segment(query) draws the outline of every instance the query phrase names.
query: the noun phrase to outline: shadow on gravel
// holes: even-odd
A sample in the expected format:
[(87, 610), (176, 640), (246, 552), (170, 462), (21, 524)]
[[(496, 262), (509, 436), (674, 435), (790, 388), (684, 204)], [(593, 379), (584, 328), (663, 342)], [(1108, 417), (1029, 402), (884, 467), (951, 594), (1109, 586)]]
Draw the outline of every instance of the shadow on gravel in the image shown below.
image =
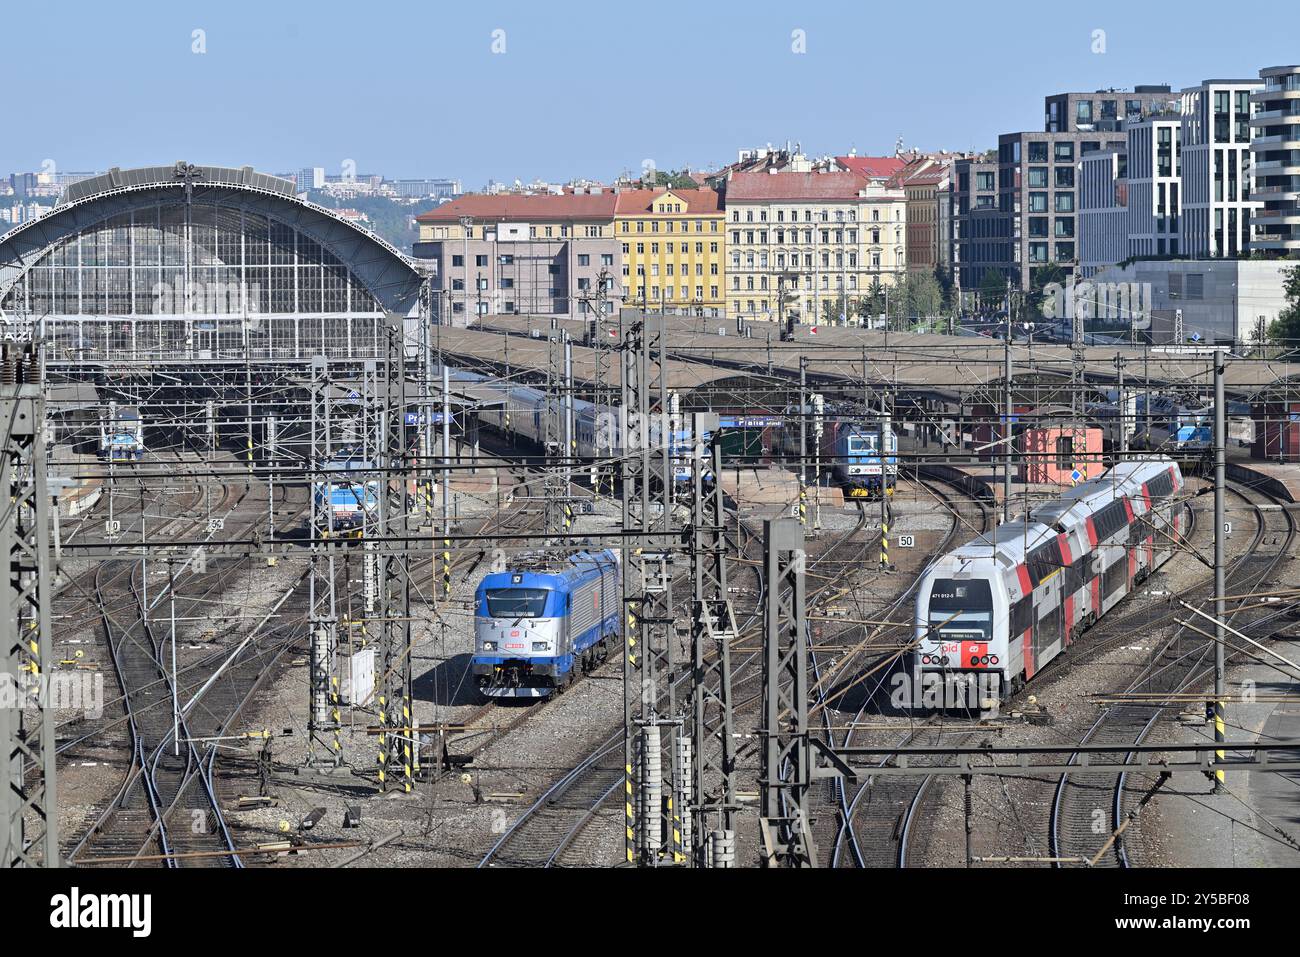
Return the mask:
[(470, 669), (471, 654), (463, 653), (452, 657), (413, 679), (412, 692), (416, 700), (422, 700), (445, 706), (465, 706), (481, 704), (482, 699), (474, 685)]

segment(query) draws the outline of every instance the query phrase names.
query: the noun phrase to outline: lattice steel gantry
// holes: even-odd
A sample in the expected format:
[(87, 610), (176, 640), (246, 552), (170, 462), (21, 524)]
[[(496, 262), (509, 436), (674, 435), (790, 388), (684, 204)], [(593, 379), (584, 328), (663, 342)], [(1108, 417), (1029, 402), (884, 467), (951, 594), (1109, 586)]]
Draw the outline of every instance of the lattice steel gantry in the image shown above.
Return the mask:
[[(620, 317), (622, 351), (623, 527), (629, 535), (623, 566), (623, 598), (626, 612), (624, 661), (625, 853), (627, 862), (657, 865), (664, 856), (679, 864), (686, 860), (677, 801), (664, 801), (662, 729), (669, 728), (674, 768), (678, 757), (676, 740), (682, 730), (673, 688), (676, 643), (671, 565), (674, 542), (671, 505), (672, 469), (663, 320), (641, 314), (638, 318), (626, 309)], [(681, 787), (675, 774), (667, 783), (671, 793)], [(668, 840), (664, 838), (664, 821), (669, 822)]]
[(380, 630), (379, 723), (391, 729), (380, 737), (378, 774), (382, 789), (394, 786), (399, 779), (404, 791), (411, 792), (420, 765), (412, 709), (411, 629), (409, 564), (406, 544), (410, 529), (407, 490), (409, 458), (404, 429), (406, 403), (406, 360), (403, 316), (388, 314), (388, 352), (379, 386), (383, 401), (382, 422), (384, 435), (376, 450), (382, 457), (376, 468), (381, 476), (377, 584), (379, 592), (378, 618)]
[[(313, 483), (318, 483), (311, 496), (311, 528), (312, 534), (309, 587), (309, 738), (307, 761), (308, 766), (337, 766), (341, 760), (341, 721), (338, 676), (338, 623), (335, 587), (336, 566), (330, 468), (333, 451), (332, 381), (328, 361), (324, 356), (317, 356), (312, 361), (310, 387), (310, 449), (309, 468)], [(360, 692), (353, 688), (354, 701)]]
[(51, 567), (45, 429), (45, 404), (40, 383), (39, 353), (31, 344), (21, 349), (6, 343), (0, 356), (0, 423), (4, 424), (0, 450), (0, 548), (7, 559), (5, 607), (0, 617), (0, 652), (3, 656), (2, 678), (18, 698), (0, 707), (0, 740), (3, 744), (0, 808), (4, 811), (0, 867), (59, 866), (54, 710), (49, 688), (53, 663), (50, 605)]
[[(732, 708), (730, 646), (738, 631), (728, 592), (725, 516), (720, 478), (722, 474), (721, 445), (717, 414), (695, 415), (694, 508), (691, 532), (691, 562), (694, 586), (691, 641), (692, 662), (689, 712), (692, 723), (691, 748), (693, 779), (689, 813), (693, 864), (698, 867), (733, 867), (735, 858), (735, 743)], [(700, 436), (712, 432), (708, 458)]]

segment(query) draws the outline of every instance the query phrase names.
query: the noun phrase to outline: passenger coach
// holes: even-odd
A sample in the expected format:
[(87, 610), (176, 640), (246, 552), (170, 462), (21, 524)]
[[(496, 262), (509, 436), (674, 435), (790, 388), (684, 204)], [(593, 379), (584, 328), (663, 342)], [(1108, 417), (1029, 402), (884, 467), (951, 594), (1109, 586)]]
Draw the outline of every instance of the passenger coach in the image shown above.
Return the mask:
[(1026, 521), (1012, 522), (937, 559), (918, 584), (915, 624), (916, 647), (912, 668), (914, 705), (917, 693), (955, 681), (1005, 699), (1034, 676), (1172, 555), (1189, 526), (1186, 506), (1175, 498), (1184, 487), (1183, 477), (1173, 460), (1163, 458), (1122, 463), (1095, 480), (1078, 485), (1059, 499), (1031, 511)]

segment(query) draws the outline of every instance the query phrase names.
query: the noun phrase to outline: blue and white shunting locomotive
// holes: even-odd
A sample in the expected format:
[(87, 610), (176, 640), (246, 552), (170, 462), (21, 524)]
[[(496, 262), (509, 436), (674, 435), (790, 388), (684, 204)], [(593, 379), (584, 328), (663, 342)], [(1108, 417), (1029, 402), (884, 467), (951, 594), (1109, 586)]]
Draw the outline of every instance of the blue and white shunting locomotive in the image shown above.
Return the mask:
[[(896, 485), (898, 469), (897, 434), (891, 429), (886, 434), (883, 465), (881, 453), (880, 427), (850, 413), (824, 413), (818, 401), (806, 406), (809, 417), (806, 436), (807, 454), (810, 460), (819, 451), (822, 468), (829, 469), (833, 481), (851, 498), (867, 498), (880, 496), (882, 488), (889, 489)], [(786, 410), (786, 422), (780, 433), (780, 447), (789, 467), (798, 468), (801, 449), (800, 425), (797, 405)], [(822, 429), (819, 438), (816, 431), (818, 426)]]
[(143, 424), (138, 411), (133, 407), (119, 407), (112, 403), (108, 421), (100, 427), (100, 458), (111, 461), (138, 461), (142, 459), (145, 449)]
[[(331, 527), (337, 531), (351, 531), (360, 529), (368, 518), (372, 518), (377, 513), (380, 490), (380, 481), (373, 479), (362, 481), (348, 480), (342, 476), (326, 481), (318, 481), (313, 484), (313, 494), (317, 507), (327, 510)], [(374, 464), (346, 452), (333, 457), (324, 469), (328, 473), (360, 473), (374, 470)]]
[(1033, 510), (1025, 521), (1012, 522), (937, 559), (919, 582), (914, 625), (917, 644), (912, 661), (912, 704), (922, 707), (937, 688), (948, 694), (954, 681), (978, 693), (979, 700), (1005, 698), (1020, 688), (1172, 555), (1188, 528), (1187, 507), (1175, 497), (1185, 486), (1180, 470), (1171, 459), (1163, 457), (1121, 463), (1099, 478), (1074, 487), (1061, 498)]
[(558, 571), (510, 570), (486, 575), (475, 592), (475, 651), (470, 665), (479, 690), (488, 697), (543, 698), (563, 689), (579, 675), (604, 660), (622, 632), (620, 567), (616, 553), (608, 551), (574, 553)]

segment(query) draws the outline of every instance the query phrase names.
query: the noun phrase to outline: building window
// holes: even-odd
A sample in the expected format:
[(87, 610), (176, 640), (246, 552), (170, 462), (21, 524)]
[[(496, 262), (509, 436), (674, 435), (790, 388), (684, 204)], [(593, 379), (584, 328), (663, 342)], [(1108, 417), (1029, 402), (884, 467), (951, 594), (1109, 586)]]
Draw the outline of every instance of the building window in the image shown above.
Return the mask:
[(579, 254), (577, 258), (578, 258), (578, 266), (589, 266), (590, 262), (590, 258), (589, 254)]
[(452, 255), (452, 266), (458, 268), (463, 268), (464, 264), (464, 258), (461, 254)]
[(1058, 436), (1056, 440), (1056, 467), (1061, 470), (1074, 469), (1074, 436)]
[(1028, 163), (1047, 163), (1049, 155), (1048, 143), (1044, 142), (1030, 142), (1028, 145)]

